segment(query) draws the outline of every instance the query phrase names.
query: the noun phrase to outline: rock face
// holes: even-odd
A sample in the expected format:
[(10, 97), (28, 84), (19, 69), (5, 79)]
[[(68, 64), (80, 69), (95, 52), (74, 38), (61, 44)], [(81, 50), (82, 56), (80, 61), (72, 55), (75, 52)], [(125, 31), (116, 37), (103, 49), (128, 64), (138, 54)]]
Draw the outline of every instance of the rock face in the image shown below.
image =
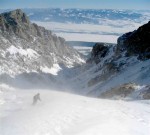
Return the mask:
[(107, 44), (103, 43), (96, 43), (93, 47), (91, 54), (91, 58), (87, 61), (91, 61), (92, 60), (96, 62), (94, 63), (99, 63), (101, 59), (102, 58), (103, 58), (107, 55), (109, 51), (109, 46), (108, 48)]
[[(83, 81), (82, 80), (83, 85), (82, 86), (89, 96), (94, 96), (105, 98), (125, 98), (131, 96), (134, 100), (134, 98), (149, 99), (150, 92), (149, 89), (143, 89), (139, 90), (144, 86), (149, 86), (150, 74), (150, 56), (150, 21), (149, 23), (142, 26), (138, 29), (136, 31), (125, 34), (118, 39), (118, 43), (116, 45), (103, 43), (98, 43), (94, 45), (91, 53), (91, 57), (87, 60), (86, 68), (85, 72), (83, 72), (84, 77), (83, 78), (81, 73), (80, 77)], [(87, 79), (84, 79), (86, 75)], [(142, 96), (141, 98), (141, 94), (143, 94)]]
[(148, 23), (140, 27), (136, 30), (132, 32), (127, 33), (122, 36), (118, 38), (117, 52), (123, 51), (125, 50), (127, 51), (126, 55), (128, 56), (137, 55), (140, 57), (138, 58), (143, 60), (145, 59), (149, 59), (150, 57), (150, 22), (148, 22)]
[(74, 66), (74, 65), (83, 63), (84, 61), (79, 53), (71, 47), (67, 45), (64, 39), (60, 37), (58, 37), (50, 31), (45, 29), (44, 27), (41, 27), (35, 24), (32, 24), (26, 14), (24, 13), (19, 9), (13, 11), (5, 13), (0, 14), (0, 74), (6, 73), (13, 74), (18, 74), (24, 72), (49, 72), (49, 71), (54, 64), (63, 65), (69, 67)]
[(4, 28), (2, 29), (8, 29), (10, 27), (11, 28), (17, 26), (19, 25), (17, 24), (25, 24), (29, 25), (30, 22), (28, 17), (27, 17), (25, 13), (24, 13), (19, 9), (12, 11), (11, 12), (3, 13), (0, 15), (1, 19), (1, 23), (0, 21), (2, 27)]

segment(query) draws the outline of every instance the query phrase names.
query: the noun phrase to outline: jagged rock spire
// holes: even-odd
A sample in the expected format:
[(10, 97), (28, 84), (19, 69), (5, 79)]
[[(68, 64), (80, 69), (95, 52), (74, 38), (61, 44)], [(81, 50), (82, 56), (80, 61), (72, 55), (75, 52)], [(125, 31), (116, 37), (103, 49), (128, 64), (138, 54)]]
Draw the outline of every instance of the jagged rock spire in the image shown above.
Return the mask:
[(15, 10), (8, 12), (0, 14), (0, 30), (2, 31), (6, 31), (10, 33), (14, 33), (18, 35), (22, 34), (20, 33), (22, 30), (29, 29), (30, 27), (30, 23), (29, 19), (25, 13), (20, 9), (16, 9), (18, 10)]
[(25, 23), (29, 24), (30, 23), (29, 19), (25, 13), (20, 9), (17, 9), (6, 13), (4, 13), (1, 15), (5, 17), (3, 18), (5, 18), (9, 21), (13, 20), (19, 23)]

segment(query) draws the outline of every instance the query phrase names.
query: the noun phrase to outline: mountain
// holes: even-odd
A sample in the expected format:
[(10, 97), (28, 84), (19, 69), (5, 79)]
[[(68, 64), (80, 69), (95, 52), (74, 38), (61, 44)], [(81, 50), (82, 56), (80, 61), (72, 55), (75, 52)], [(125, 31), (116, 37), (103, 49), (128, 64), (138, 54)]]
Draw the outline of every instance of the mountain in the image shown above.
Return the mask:
[(149, 59), (150, 57), (150, 20), (148, 23), (140, 27), (136, 30), (132, 32), (127, 33), (122, 36), (119, 39), (118, 37), (118, 42), (117, 51), (127, 50), (126, 55), (138, 55), (138, 58), (141, 59)]
[[(118, 40), (118, 44), (102, 43), (104, 42), (94, 43), (88, 43), (88, 49), (83, 42), (72, 42), (72, 45), (77, 44), (80, 46), (85, 47), (84, 50), (77, 48), (81, 53), (91, 51), (87, 58), (86, 63), (84, 57), (78, 52), (71, 47), (67, 45), (64, 39), (60, 37), (58, 37), (50, 31), (33, 23), (33, 25), (23, 11), (19, 10), (15, 10), (10, 12), (0, 14), (0, 134), (3, 135), (102, 135), (146, 135), (150, 134), (150, 82), (149, 31), (149, 23), (142, 26), (138, 29), (132, 32), (122, 35)], [(34, 97), (38, 92), (41, 100), (34, 105), (33, 106)], [(111, 100), (109, 99), (120, 99), (118, 100)], [(93, 46), (92, 50), (89, 47)], [(108, 98), (109, 100), (105, 99), (101, 98)]]
[(150, 12), (149, 10), (145, 11), (133, 10), (127, 10), (105, 9), (58, 9), (60, 8), (55, 9), (51, 9), (47, 8), (49, 9), (23, 9), (26, 14), (28, 15), (31, 20), (41, 26), (43, 26), (51, 30), (56, 33), (60, 36), (64, 37), (67, 41), (79, 41), (98, 42), (102, 42), (117, 43), (117, 38), (123, 34), (129, 31), (132, 31), (148, 21), (149, 21), (150, 16)]
[(132, 32), (127, 33), (118, 38), (118, 42), (117, 45), (113, 44), (105, 43), (96, 43), (93, 47), (91, 53), (91, 57), (87, 60), (86, 64), (82, 68), (82, 72), (72, 81), (78, 83), (73, 88), (76, 89), (80, 86), (80, 90), (79, 87), (77, 91), (90, 96), (105, 98), (122, 99), (126, 98), (135, 99), (150, 99), (150, 87), (149, 83), (150, 77), (150, 67), (149, 69), (150, 61), (150, 56), (149, 58), (150, 50), (150, 23), (149, 21), (148, 23), (140, 27), (136, 30)]
[[(24, 12), (29, 16), (31, 20), (36, 21), (42, 21), (49, 22), (49, 21), (65, 23), (79, 23), (79, 24), (83, 23), (98, 24), (102, 25), (104, 22), (105, 19), (105, 22), (110, 23), (109, 20), (115, 20), (113, 21), (122, 20), (122, 22), (125, 20), (129, 20), (137, 23), (141, 21), (147, 20), (149, 17), (149, 10), (145, 11), (133, 10), (126, 10), (108, 9), (69, 9), (51, 8), (43, 9), (38, 8), (40, 9), (23, 9)], [(118, 26), (114, 24), (111, 25), (113, 25)]]
[(128, 97), (136, 99), (145, 99), (149, 98), (149, 89), (150, 71), (149, 66), (150, 62), (149, 51), (149, 23), (148, 23), (133, 31), (125, 34), (118, 38), (118, 44), (102, 43), (96, 43), (93, 48), (85, 64), (84, 63), (85, 57), (69, 46), (67, 46), (65, 40), (62, 38), (57, 36), (50, 31), (33, 23), (31, 23), (25, 13), (20, 10), (17, 10), (5, 13), (2, 13), (0, 17), (0, 25), (1, 29), (0, 34), (0, 70), (1, 68), (0, 82), (8, 84), (12, 86), (31, 89), (33, 86), (37, 88), (48, 88), (59, 87), (56, 89), (62, 90), (62, 86), (67, 91), (79, 94), (105, 98), (126, 98)]
[[(75, 65), (79, 65), (85, 62), (84, 61), (84, 60), (80, 54), (74, 49), (66, 44), (65, 39), (58, 37), (49, 30), (47, 30), (43, 27), (41, 27), (34, 23), (31, 23), (29, 19), (26, 14), (19, 9), (16, 10), (0, 14), (0, 69), (1, 81), (8, 80), (6, 81), (11, 80), (13, 79), (9, 77), (11, 76), (19, 78), (16, 80), (20, 80), (22, 75), (25, 79), (29, 78), (33, 80), (31, 76), (35, 76), (36, 80), (40, 79), (39, 73), (43, 75), (47, 73), (53, 76), (57, 75), (57, 72), (61, 70), (66, 67), (67, 68), (73, 67)], [(32, 72), (32, 75), (28, 75), (31, 74)], [(49, 77), (45, 77), (48, 78), (49, 80)]]
[[(150, 15), (150, 10), (133, 10), (101, 9), (70, 9), (52, 8), (48, 8), (44, 9), (40, 8), (34, 9), (35, 8), (31, 8), (29, 9), (22, 9), (27, 15), (30, 19), (31, 21), (52, 31), (58, 35), (65, 38), (68, 41), (73, 41), (102, 42), (117, 43), (117, 38), (123, 34), (129, 31), (132, 31), (142, 25), (149, 21)], [(0, 12), (9, 11), (10, 9), (6, 10), (0, 10)]]

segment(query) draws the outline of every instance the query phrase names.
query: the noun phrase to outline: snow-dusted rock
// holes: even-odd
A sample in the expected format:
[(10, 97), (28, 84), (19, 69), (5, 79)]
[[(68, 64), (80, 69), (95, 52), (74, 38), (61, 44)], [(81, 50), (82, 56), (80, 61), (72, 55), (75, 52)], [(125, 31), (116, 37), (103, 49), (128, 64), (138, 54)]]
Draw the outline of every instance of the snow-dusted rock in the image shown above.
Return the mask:
[[(119, 98), (121, 95), (124, 99), (125, 98), (129, 96), (134, 99), (148, 99), (149, 97), (149, 90), (141, 89), (140, 93), (138, 93), (133, 89), (126, 89), (126, 84), (135, 84), (142, 87), (143, 86), (148, 86), (150, 81), (150, 72), (149, 45), (149, 31), (150, 33), (149, 27), (149, 23), (142, 26), (137, 30), (132, 33), (128, 33), (118, 39), (118, 43), (117, 45), (102, 43), (97, 43), (93, 48), (92, 53), (91, 51), (91, 56), (87, 61), (86, 66), (84, 66), (84, 72), (83, 72), (77, 77), (76, 78), (74, 82), (76, 82), (80, 87), (80, 91), (84, 91), (82, 92), (90, 96), (103, 97), (111, 98), (119, 95)], [(138, 37), (140, 37), (140, 40), (138, 40)], [(129, 54), (130, 52), (130, 55), (126, 55)], [(75, 88), (77, 88), (76, 85)], [(81, 82), (82, 79), (82, 84)]]
[(53, 69), (53, 64), (57, 64), (64, 65), (68, 67), (74, 66), (74, 65), (83, 63), (85, 61), (84, 60), (78, 52), (71, 47), (67, 45), (64, 39), (60, 37), (58, 37), (50, 31), (45, 29), (44, 27), (41, 27), (35, 24), (32, 24), (28, 18), (25, 13), (24, 13), (19, 9), (5, 13), (0, 14), (0, 74), (5, 73), (7, 73), (13, 75), (25, 72), (40, 72), (38, 71), (44, 72), (43, 67), (45, 67), (50, 70), (52, 67)]

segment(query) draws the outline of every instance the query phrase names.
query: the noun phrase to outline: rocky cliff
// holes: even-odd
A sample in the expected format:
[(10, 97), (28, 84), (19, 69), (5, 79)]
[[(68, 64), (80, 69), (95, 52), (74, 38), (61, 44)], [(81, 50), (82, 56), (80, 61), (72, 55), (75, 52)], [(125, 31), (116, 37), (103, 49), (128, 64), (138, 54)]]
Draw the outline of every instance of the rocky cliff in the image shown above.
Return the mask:
[(109, 51), (109, 47), (108, 44), (104, 43), (96, 43), (93, 47), (91, 54), (91, 57), (87, 62), (93, 61), (98, 64), (101, 60), (102, 59), (107, 55)]
[(150, 56), (150, 22), (132, 32), (127, 33), (122, 36), (118, 38), (118, 42), (116, 45), (104, 43), (96, 43), (93, 47), (91, 54), (91, 56), (87, 61), (87, 63), (85, 67), (84, 66), (85, 70), (76, 80), (78, 83), (78, 79), (83, 81), (82, 82), (81, 89), (84, 89), (83, 92), (91, 96), (95, 96), (103, 98), (129, 98), (148, 99), (150, 94), (149, 91), (150, 69)]
[(49, 72), (54, 65), (58, 67), (56, 68), (61, 68), (58, 66), (63, 65), (67, 67), (71, 67), (78, 64), (82, 64), (84, 61), (79, 53), (71, 47), (67, 45), (64, 39), (60, 37), (58, 37), (50, 31), (33, 23), (33, 25), (30, 21), (26, 14), (19, 9), (13, 11), (5, 13), (0, 14), (0, 74), (5, 73), (7, 73), (13, 75), (25, 72)]
[(147, 22), (149, 23), (143, 25), (143, 26), (140, 27), (136, 30), (132, 32), (127, 33), (118, 38), (117, 48), (117, 52), (119, 53), (125, 50), (126, 51), (126, 55), (128, 56), (132, 56), (134, 55), (138, 56), (138, 58), (142, 60), (149, 59), (150, 57), (150, 22)]

